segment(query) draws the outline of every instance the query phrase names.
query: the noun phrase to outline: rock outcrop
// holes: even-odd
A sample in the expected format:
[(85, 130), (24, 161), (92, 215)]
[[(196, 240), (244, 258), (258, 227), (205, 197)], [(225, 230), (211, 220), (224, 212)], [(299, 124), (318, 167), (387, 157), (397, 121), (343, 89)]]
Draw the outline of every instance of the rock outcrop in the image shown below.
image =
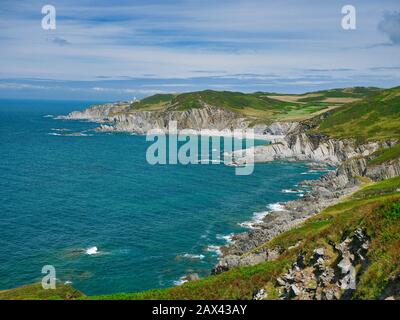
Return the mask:
[(276, 283), (276, 287), (282, 299), (309, 300), (329, 300), (346, 299), (350, 298), (357, 285), (357, 279), (364, 269), (366, 262), (366, 255), (368, 251), (370, 243), (370, 239), (364, 230), (358, 229), (351, 235), (345, 236), (339, 244), (331, 243), (331, 248), (316, 248), (310, 258), (303, 253), (299, 254), (296, 261), (287, 273), (277, 278)]
[[(177, 129), (191, 129), (195, 130), (208, 129), (222, 130), (227, 129), (236, 129), (247, 128), (249, 125), (249, 121), (238, 113), (233, 112), (228, 110), (205, 105), (201, 108), (194, 108), (183, 111), (171, 110), (166, 109), (157, 111), (136, 110), (123, 102), (119, 104), (108, 104), (89, 108), (81, 112), (71, 112), (69, 115), (58, 118), (73, 120), (85, 120), (103, 123), (98, 129), (99, 131), (118, 132), (130, 132), (140, 134), (145, 134), (149, 131), (154, 129), (167, 130), (170, 121), (177, 121)], [(273, 131), (278, 129), (274, 127)]]
[(129, 103), (125, 102), (93, 106), (83, 111), (74, 111), (65, 116), (60, 116), (56, 119), (73, 120), (83, 120), (101, 123), (97, 130), (103, 132), (126, 132), (140, 134), (144, 134), (154, 129), (166, 131), (169, 127), (170, 121), (176, 121), (178, 130), (189, 129), (197, 131), (204, 130), (231, 131), (235, 129), (245, 129), (252, 128), (255, 135), (259, 137), (263, 136), (273, 141), (284, 138), (288, 134), (297, 130), (299, 122), (275, 122), (271, 124), (260, 124), (252, 125), (253, 119), (245, 117), (239, 113), (231, 111), (225, 108), (220, 108), (205, 104), (200, 108), (192, 108), (187, 110), (181, 111), (173, 109), (165, 109), (152, 111), (136, 109)]
[[(389, 147), (396, 142), (374, 142), (361, 145), (357, 145), (353, 140), (338, 140), (321, 137), (317, 137), (306, 133), (292, 134), (290, 132), (283, 138), (278, 138), (268, 145), (254, 147), (254, 162), (268, 162), (278, 160), (309, 161), (322, 162), (337, 165), (347, 160), (358, 157), (365, 157), (382, 148)], [(241, 152), (239, 151), (234, 153), (237, 163), (247, 163), (253, 160), (249, 157), (241, 157)]]

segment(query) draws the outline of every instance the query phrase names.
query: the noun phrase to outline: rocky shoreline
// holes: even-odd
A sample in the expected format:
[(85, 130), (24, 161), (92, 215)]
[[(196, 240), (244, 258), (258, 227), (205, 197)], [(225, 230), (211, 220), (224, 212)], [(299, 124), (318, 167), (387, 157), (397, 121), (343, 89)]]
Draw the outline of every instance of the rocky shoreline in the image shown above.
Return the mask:
[[(333, 153), (329, 155), (328, 161), (318, 162), (320, 166), (338, 164), (337, 169), (324, 175), (317, 180), (306, 180), (299, 184), (310, 188), (301, 199), (282, 203), (279, 211), (271, 211), (259, 222), (253, 225), (252, 229), (246, 232), (234, 235), (231, 243), (221, 249), (222, 254), (217, 265), (212, 269), (211, 274), (217, 274), (228, 270), (234, 267), (258, 264), (267, 261), (274, 261), (282, 252), (281, 248), (266, 249), (258, 247), (282, 233), (296, 227), (310, 217), (320, 212), (324, 209), (338, 203), (344, 198), (357, 191), (361, 187), (363, 178), (367, 178), (371, 181), (378, 181), (400, 176), (400, 159), (380, 165), (369, 167), (367, 161), (376, 149), (392, 146), (394, 140), (379, 144), (375, 143), (357, 147), (347, 153), (340, 149), (340, 153)], [(322, 147), (317, 145), (315, 149), (307, 149), (307, 143), (306, 148), (297, 155), (292, 149), (288, 159), (300, 161), (306, 159), (313, 159), (316, 150)], [(349, 150), (349, 145), (339, 141), (330, 145), (340, 144)], [(289, 141), (297, 137), (287, 137)], [(332, 161), (332, 159), (344, 159), (340, 161)], [(269, 147), (261, 146), (264, 150)], [(278, 159), (284, 159), (280, 155)]]

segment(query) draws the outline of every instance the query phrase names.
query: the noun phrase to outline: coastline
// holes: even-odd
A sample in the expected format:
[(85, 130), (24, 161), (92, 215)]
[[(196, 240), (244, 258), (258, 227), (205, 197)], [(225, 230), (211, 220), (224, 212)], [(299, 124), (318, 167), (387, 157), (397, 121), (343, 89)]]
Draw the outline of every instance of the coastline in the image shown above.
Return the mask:
[[(214, 250), (222, 252), (218, 257), (218, 263), (211, 269), (211, 274), (217, 274), (238, 266), (254, 265), (267, 261), (275, 260), (282, 253), (281, 248), (265, 249), (261, 245), (282, 233), (296, 227), (310, 217), (320, 212), (327, 207), (338, 203), (345, 197), (358, 190), (363, 184), (362, 176), (377, 181), (398, 175), (400, 171), (400, 162), (388, 167), (382, 166), (369, 170), (366, 159), (379, 149), (388, 148), (397, 143), (393, 141), (372, 142), (361, 145), (356, 144), (353, 139), (333, 139), (324, 136), (308, 134), (310, 127), (298, 122), (275, 122), (258, 126), (256, 132), (272, 143), (265, 145), (253, 147), (255, 156), (253, 162), (258, 163), (278, 161), (306, 162), (315, 166), (318, 170), (332, 166), (336, 167), (335, 171), (330, 171), (316, 180), (305, 180), (298, 185), (310, 189), (298, 199), (282, 203), (259, 215), (255, 222), (243, 221), (252, 228), (244, 232), (232, 235), (226, 245), (215, 246)], [(102, 125), (96, 130), (102, 132), (122, 132), (141, 135), (146, 134), (142, 126), (138, 127), (136, 121), (124, 126), (128, 118), (121, 116), (110, 126)], [(108, 116), (98, 117), (86, 112), (83, 117), (81, 112), (60, 118), (66, 120), (83, 120), (101, 123), (110, 122)], [(220, 135), (227, 129), (205, 128), (195, 129), (181, 129), (196, 134), (203, 131)], [(249, 162), (249, 159), (242, 155), (243, 150), (233, 151), (233, 155), (239, 164)], [(198, 279), (198, 274), (189, 274), (180, 278), (189, 281)], [(162, 123), (150, 129), (165, 133), (166, 127)], [(149, 128), (153, 123), (142, 119), (145, 127)], [(246, 124), (241, 122), (239, 128), (246, 130)], [(224, 123), (212, 123), (217, 127), (223, 127)], [(185, 123), (191, 128), (192, 123)]]
[[(288, 192), (297, 193), (300, 198), (293, 200), (268, 204), (267, 208), (271, 209), (260, 213), (258, 217), (255, 215), (251, 221), (244, 221), (241, 225), (249, 228), (245, 232), (233, 234), (229, 242), (224, 246), (220, 246), (221, 254), (215, 267), (211, 270), (211, 274), (217, 274), (228, 270), (234, 267), (252, 265), (264, 262), (270, 260), (275, 260), (282, 252), (278, 249), (270, 251), (261, 249), (257, 250), (258, 247), (282, 233), (290, 230), (296, 227), (313, 215), (317, 214), (327, 207), (338, 203), (348, 196), (357, 191), (362, 185), (360, 181), (355, 180), (349, 185), (343, 188), (334, 188), (337, 190), (328, 190), (324, 195), (321, 189), (328, 186), (325, 182), (331, 180), (337, 171), (337, 168), (333, 171), (327, 169), (329, 163), (324, 164), (318, 163), (320, 171), (329, 171), (317, 179), (311, 180), (304, 180), (297, 185), (293, 186), (297, 189), (289, 189)], [(312, 167), (316, 163), (308, 163), (308, 167)], [(304, 190), (305, 187), (310, 190)]]

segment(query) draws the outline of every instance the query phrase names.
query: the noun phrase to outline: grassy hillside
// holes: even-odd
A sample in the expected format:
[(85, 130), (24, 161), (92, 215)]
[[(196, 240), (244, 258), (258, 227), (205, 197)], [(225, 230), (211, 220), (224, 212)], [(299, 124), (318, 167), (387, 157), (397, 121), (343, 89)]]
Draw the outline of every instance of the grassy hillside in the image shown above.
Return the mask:
[(382, 164), (391, 160), (400, 158), (400, 144), (396, 144), (396, 145), (390, 148), (386, 149), (382, 149), (377, 151), (373, 154), (371, 156), (371, 160), (368, 161), (368, 165), (375, 166), (373, 165), (378, 165)]
[(63, 300), (76, 299), (84, 296), (81, 292), (68, 285), (58, 284), (55, 290), (44, 290), (41, 284), (34, 284), (20, 287), (15, 289), (0, 291), (0, 300)]
[(318, 128), (314, 131), (336, 138), (356, 138), (359, 142), (383, 140), (400, 138), (400, 87), (380, 91), (360, 101), (348, 104), (336, 109), (329, 114), (329, 116), (318, 122)]
[(348, 88), (346, 89), (337, 89), (299, 95), (285, 95), (273, 93), (255, 92), (257, 93), (246, 93), (236, 92), (207, 90), (203, 91), (178, 94), (157, 94), (134, 103), (131, 106), (131, 111), (140, 110), (138, 111), (147, 110), (153, 111), (158, 110), (170, 110), (183, 111), (194, 108), (200, 108), (206, 104), (240, 113), (244, 116), (248, 117), (260, 122), (267, 122), (277, 120), (300, 120), (307, 119), (320, 113), (341, 106), (345, 103), (356, 101), (363, 97), (368, 96), (379, 90), (375, 88)]
[(88, 297), (92, 299), (251, 299), (254, 293), (262, 287), (268, 292), (268, 299), (276, 299), (278, 296), (276, 278), (288, 270), (301, 251), (309, 258), (317, 247), (327, 248), (333, 264), (337, 257), (330, 247), (332, 242), (337, 243), (341, 241), (344, 235), (349, 234), (358, 228), (363, 228), (371, 238), (371, 242), (367, 257), (368, 265), (361, 274), (353, 298), (366, 299), (374, 299), (379, 297), (388, 285), (390, 278), (400, 274), (400, 191), (400, 177), (374, 184), (368, 185), (343, 202), (328, 208), (321, 213), (309, 219), (300, 226), (283, 234), (261, 246), (273, 248), (279, 246), (286, 250), (276, 261), (263, 263), (258, 265), (233, 269), (222, 274), (187, 283), (178, 287), (134, 293), (123, 293), (104, 296)]
[(167, 105), (169, 103), (174, 99), (175, 95), (173, 94), (157, 94), (143, 99), (137, 102), (132, 105), (132, 109), (143, 110), (157, 110), (165, 108)]

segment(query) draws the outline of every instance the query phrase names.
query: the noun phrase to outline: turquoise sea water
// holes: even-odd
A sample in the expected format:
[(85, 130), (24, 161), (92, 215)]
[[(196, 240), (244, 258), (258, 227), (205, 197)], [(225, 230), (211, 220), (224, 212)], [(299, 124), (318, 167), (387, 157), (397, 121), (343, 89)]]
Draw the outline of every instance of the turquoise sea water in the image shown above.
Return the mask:
[[(87, 107), (91, 102), (0, 100), (0, 290), (38, 281), (42, 278), (41, 270), (44, 265), (55, 265), (58, 281), (70, 281), (77, 288), (88, 294), (101, 294), (173, 286), (184, 274), (197, 272), (202, 276), (208, 275), (218, 256), (214, 246), (226, 244), (226, 235), (246, 230), (238, 224), (252, 219), (254, 213), (268, 210), (268, 205), (297, 198), (297, 194), (281, 192), (293, 187), (302, 180), (317, 178), (321, 173), (309, 172), (305, 164), (280, 162), (256, 165), (254, 173), (249, 176), (235, 176), (235, 168), (222, 165), (149, 165), (146, 161), (146, 151), (150, 144), (144, 137), (125, 134), (102, 134), (89, 131), (97, 125), (92, 123), (56, 120), (45, 115), (58, 115)], [(86, 250), (94, 246), (98, 247), (98, 254), (89, 255)], [(82, 136), (69, 136), (79, 132)]]

